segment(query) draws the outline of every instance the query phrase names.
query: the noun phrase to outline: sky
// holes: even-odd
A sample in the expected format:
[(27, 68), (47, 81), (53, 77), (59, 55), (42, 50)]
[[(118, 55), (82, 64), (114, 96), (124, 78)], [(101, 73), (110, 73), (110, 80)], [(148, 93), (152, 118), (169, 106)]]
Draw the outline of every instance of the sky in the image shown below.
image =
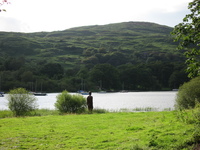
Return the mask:
[(188, 9), (188, 3), (193, 0), (8, 0), (12, 3), (0, 6), (0, 9), (6, 9), (6, 12), (0, 12), (0, 31), (15, 32), (27, 32), (25, 33), (47, 31), (47, 32), (54, 31), (59, 31), (75, 27), (94, 25), (104, 25), (112, 23), (116, 23), (134, 21), (151, 22), (172, 27), (173, 27), (179, 23), (181, 23), (186, 14), (191, 13)]

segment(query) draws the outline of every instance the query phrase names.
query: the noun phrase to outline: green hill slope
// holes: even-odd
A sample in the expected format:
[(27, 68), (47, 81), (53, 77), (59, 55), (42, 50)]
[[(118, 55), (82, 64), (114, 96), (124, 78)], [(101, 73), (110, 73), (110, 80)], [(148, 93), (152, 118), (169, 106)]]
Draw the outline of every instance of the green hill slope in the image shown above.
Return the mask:
[(80, 27), (69, 29), (64, 31), (50, 32), (33, 33), (29, 34), (15, 33), (0, 33), (0, 45), (1, 53), (4, 54), (18, 56), (22, 55), (27, 56), (32, 58), (37, 59), (45, 57), (49, 60), (58, 62), (67, 63), (68, 59), (70, 61), (80, 62), (81, 61), (83, 52), (87, 53), (88, 48), (93, 50), (90, 55), (96, 54), (99, 50), (103, 48), (105, 52), (109, 53), (115, 51), (121, 52), (128, 55), (132, 54), (136, 52), (142, 53), (148, 57), (151, 57), (157, 53), (165, 53), (174, 54), (176, 45), (174, 44), (170, 35), (172, 28), (166, 26), (162, 26), (157, 24), (142, 22), (126, 22), (124, 23), (112, 24), (101, 26), (92, 26)]
[[(9, 65), (5, 65), (6, 61), (11, 67), (13, 63), (18, 64), (22, 57), (24, 62), (13, 70), (19, 70), (22, 66), (37, 76), (43, 74), (44, 70), (43, 66), (49, 63), (58, 63), (63, 67), (64, 71), (71, 75), (76, 72), (80, 71), (81, 68), (86, 67), (92, 69), (95, 65), (102, 64), (110, 64), (115, 67), (128, 64), (137, 65), (137, 66), (142, 64), (151, 65), (151, 69), (156, 67), (152, 67), (152, 63), (159, 62), (167, 64), (172, 63), (177, 63), (182, 64), (185, 59), (180, 51), (175, 51), (177, 45), (174, 43), (170, 34), (173, 28), (152, 23), (144, 22), (126, 22), (122, 23), (103, 25), (87, 26), (68, 29), (63, 31), (30, 33), (16, 33), (0, 32), (0, 55), (1, 59), (0, 64), (1, 71), (9, 70)], [(11, 63), (12, 58), (9, 57), (13, 57), (17, 60)], [(154, 72), (152, 76), (157, 76), (158, 73)], [(72, 74), (67, 70), (72, 69)], [(168, 77), (172, 74), (173, 70)], [(160, 79), (164, 77), (159, 77)], [(179, 71), (180, 67), (178, 67)]]

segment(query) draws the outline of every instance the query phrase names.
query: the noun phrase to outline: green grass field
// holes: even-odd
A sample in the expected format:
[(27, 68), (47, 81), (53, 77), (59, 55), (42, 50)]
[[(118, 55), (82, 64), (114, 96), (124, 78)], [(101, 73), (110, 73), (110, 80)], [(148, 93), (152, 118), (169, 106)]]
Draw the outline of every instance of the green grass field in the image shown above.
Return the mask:
[[(161, 112), (126, 112), (104, 113), (99, 114), (95, 113), (91, 114), (85, 114), (75, 115), (77, 114), (60, 115), (56, 114), (43, 116), (21, 117), (16, 117), (0, 118), (0, 150), (19, 149), (29, 149), (33, 150), (38, 149), (46, 149), (50, 150), (61, 149), (72, 149), (76, 150), (81, 149), (88, 150), (93, 149), (128, 150), (130, 149), (135, 150), (169, 150), (192, 149), (192, 145), (190, 145), (194, 129), (194, 125), (182, 122), (178, 120), (175, 111), (165, 111)], [(0, 111), (0, 114), (6, 112)]]

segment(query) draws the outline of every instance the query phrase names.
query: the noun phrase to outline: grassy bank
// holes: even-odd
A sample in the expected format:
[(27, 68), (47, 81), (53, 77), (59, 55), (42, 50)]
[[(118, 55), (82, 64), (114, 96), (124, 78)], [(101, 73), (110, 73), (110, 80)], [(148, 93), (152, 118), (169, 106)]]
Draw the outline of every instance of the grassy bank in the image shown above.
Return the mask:
[[(0, 130), (1, 134), (0, 139), (0, 149), (4, 150), (11, 149), (76, 149), (131, 149), (135, 150), (156, 149), (160, 150), (161, 149), (167, 150), (176, 149), (178, 150), (183, 149), (192, 149), (190, 145), (194, 128), (193, 124), (188, 124), (178, 121), (174, 111), (167, 111), (165, 112), (137, 112), (133, 113), (129, 112), (107, 113), (97, 114), (98, 113), (77, 115), (73, 114), (69, 115), (59, 115), (55, 113), (51, 115), (13, 118), (4, 118), (0, 119)], [(0, 113), (5, 113), (5, 111), (0, 111)]]

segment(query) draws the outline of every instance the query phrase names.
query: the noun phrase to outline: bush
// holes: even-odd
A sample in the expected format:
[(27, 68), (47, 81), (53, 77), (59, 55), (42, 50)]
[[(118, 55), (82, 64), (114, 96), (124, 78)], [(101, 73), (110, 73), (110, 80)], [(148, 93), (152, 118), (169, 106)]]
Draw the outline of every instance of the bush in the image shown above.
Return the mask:
[(63, 91), (62, 93), (57, 96), (57, 100), (55, 104), (55, 107), (62, 113), (80, 113), (85, 111), (86, 105), (86, 98), (85, 98), (81, 95), (75, 94), (77, 95), (72, 95), (67, 92), (68, 91)]
[(16, 88), (18, 89), (10, 90), (10, 91), (7, 97), (8, 102), (8, 106), (10, 110), (15, 114), (13, 115), (19, 116), (24, 115), (29, 112), (35, 110), (37, 108), (36, 101), (37, 100), (34, 95), (30, 94), (28, 91), (23, 88)]
[(183, 84), (179, 89), (179, 91), (178, 91), (175, 105), (176, 109), (183, 109), (194, 108), (196, 103), (199, 102), (200, 102), (200, 76), (198, 77), (197, 77), (188, 82)]
[[(191, 140), (190, 140), (185, 144), (190, 143), (190, 145), (197, 145), (195, 144), (200, 143), (200, 103), (198, 102), (197, 102), (194, 109), (187, 110), (185, 109), (175, 111), (175, 116), (176, 114), (177, 119), (183, 122), (188, 124), (192, 124), (194, 127), (194, 129)], [(183, 145), (184, 147), (187, 145)], [(192, 149), (196, 149), (198, 148), (194, 148)]]

